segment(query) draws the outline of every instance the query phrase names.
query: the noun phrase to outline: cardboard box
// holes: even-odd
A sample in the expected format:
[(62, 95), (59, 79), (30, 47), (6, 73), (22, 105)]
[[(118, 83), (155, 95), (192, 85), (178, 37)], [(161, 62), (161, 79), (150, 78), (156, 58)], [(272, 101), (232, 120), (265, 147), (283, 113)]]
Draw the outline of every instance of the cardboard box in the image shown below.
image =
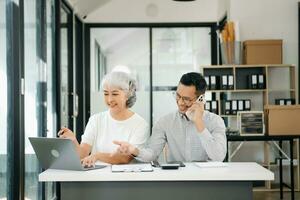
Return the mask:
[(300, 105), (283, 105), (285, 106), (277, 105), (270, 105), (265, 107), (266, 125), (266, 129), (267, 129), (266, 133), (269, 135), (300, 135)]
[(248, 40), (243, 42), (243, 60), (244, 64), (282, 64), (282, 40)]

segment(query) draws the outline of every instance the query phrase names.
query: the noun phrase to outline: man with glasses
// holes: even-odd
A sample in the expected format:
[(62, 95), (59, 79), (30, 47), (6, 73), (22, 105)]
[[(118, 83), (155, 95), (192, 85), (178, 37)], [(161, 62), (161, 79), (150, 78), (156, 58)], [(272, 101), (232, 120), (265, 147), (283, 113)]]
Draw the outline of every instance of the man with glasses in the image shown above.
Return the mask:
[[(150, 139), (144, 148), (138, 148), (126, 142), (120, 141), (114, 141), (115, 144), (119, 145), (118, 152), (131, 155), (137, 159), (146, 162), (155, 161), (161, 153), (166, 145), (168, 146), (167, 157), (167, 162), (178, 161), (186, 162), (199, 161), (223, 161), (226, 154), (226, 142), (225, 127), (223, 119), (219, 116), (213, 113), (204, 110), (204, 102), (195, 101), (200, 95), (204, 95), (207, 85), (204, 78), (200, 73), (192, 72), (182, 75), (175, 94), (175, 98), (178, 106), (178, 111), (173, 112), (166, 115), (159, 119), (153, 127)], [(193, 113), (191, 117), (187, 117), (186, 113)]]

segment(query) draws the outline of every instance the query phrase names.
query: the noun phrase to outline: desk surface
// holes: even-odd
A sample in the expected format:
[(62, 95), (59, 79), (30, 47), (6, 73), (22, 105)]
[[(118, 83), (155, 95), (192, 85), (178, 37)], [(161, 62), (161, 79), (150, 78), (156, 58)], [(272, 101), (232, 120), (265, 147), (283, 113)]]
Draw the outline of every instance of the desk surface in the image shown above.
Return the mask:
[(79, 182), (84, 181), (88, 182), (95, 181), (244, 181), (267, 180), (274, 180), (274, 174), (268, 170), (256, 163), (250, 162), (229, 162), (227, 167), (204, 168), (198, 166), (194, 163), (185, 163), (186, 167), (181, 168), (177, 170), (163, 170), (159, 168), (154, 168), (154, 172), (129, 172), (111, 173), (111, 166), (101, 169), (86, 171), (79, 171), (59, 170), (49, 169), (43, 172), (39, 176), (39, 181), (44, 182), (67, 182), (72, 181)]

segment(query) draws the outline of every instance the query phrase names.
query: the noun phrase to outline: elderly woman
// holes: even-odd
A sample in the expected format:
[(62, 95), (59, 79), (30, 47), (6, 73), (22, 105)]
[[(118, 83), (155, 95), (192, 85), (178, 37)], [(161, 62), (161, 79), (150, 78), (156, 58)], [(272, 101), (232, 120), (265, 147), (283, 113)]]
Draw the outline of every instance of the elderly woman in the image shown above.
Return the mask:
[(132, 157), (127, 155), (121, 154), (117, 152), (117, 145), (113, 144), (114, 140), (128, 141), (138, 147), (140, 147), (145, 143), (149, 136), (148, 127), (147, 122), (140, 116), (129, 109), (133, 106), (136, 101), (136, 83), (127, 73), (121, 72), (111, 72), (105, 76), (102, 82), (102, 86), (104, 94), (104, 98), (105, 102), (108, 107), (108, 111), (101, 112), (90, 117), (80, 145), (72, 131), (66, 128), (62, 128), (57, 134), (62, 138), (67, 138), (72, 140), (76, 146), (78, 152), (84, 166), (90, 166), (94, 165), (96, 161), (100, 161), (112, 164), (118, 164), (129, 163), (132, 159)]

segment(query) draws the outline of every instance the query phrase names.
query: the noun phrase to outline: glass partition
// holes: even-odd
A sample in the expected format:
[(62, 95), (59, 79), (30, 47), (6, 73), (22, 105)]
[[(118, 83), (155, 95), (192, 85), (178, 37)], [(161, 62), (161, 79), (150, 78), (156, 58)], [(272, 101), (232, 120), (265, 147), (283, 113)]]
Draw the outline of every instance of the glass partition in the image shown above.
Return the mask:
[(67, 10), (63, 7), (61, 7), (60, 10), (60, 14), (61, 14), (60, 18), (61, 22), (60, 27), (60, 76), (60, 112), (61, 110), (60, 119), (60, 125), (63, 126), (69, 127), (69, 96), (69, 78), (68, 73), (70, 73), (68, 70), (70, 65), (69, 60), (69, 54), (72, 53), (70, 49), (67, 47), (69, 47), (68, 32), (68, 14)]
[(153, 78), (153, 123), (162, 116), (172, 111), (177, 109), (176, 101), (173, 97), (172, 92), (177, 86), (181, 76), (185, 73), (193, 71), (200, 72), (200, 66), (211, 64), (211, 41), (210, 28), (198, 27), (200, 28), (154, 28), (153, 31), (152, 47), (153, 45), (152, 54), (153, 62), (152, 66)]
[(136, 78), (138, 84), (137, 95), (137, 100), (135, 104), (131, 109), (136, 112), (149, 122), (150, 122), (150, 94), (149, 90), (150, 80), (150, 66), (149, 57), (150, 53), (149, 44), (149, 30), (146, 28), (94, 28), (91, 31), (91, 44), (90, 42), (91, 50), (91, 114), (103, 111), (107, 109), (104, 103), (103, 96), (100, 85), (102, 79), (105, 74), (114, 70), (129, 72)]
[[(54, 68), (53, 55), (55, 51), (53, 44), (55, 39), (53, 32), (54, 18), (54, 6), (55, 8), (54, 1), (56, 0), (47, 0), (46, 3), (46, 31), (47, 39), (46, 37), (47, 51), (47, 66), (47, 98), (47, 126), (47, 137), (56, 137), (56, 120), (57, 114), (56, 107), (55, 102), (56, 104), (55, 97), (56, 99), (55, 92), (56, 82), (53, 78)], [(46, 184), (46, 188), (45, 193), (46, 199), (53, 199), (56, 197), (55, 190), (56, 183), (48, 182), (44, 184)]]
[(1, 143), (0, 148), (0, 199), (6, 199), (7, 197), (7, 116), (7, 72), (6, 67), (7, 69), (6, 56), (7, 56), (6, 51), (6, 1), (4, 0), (0, 0), (0, 56), (0, 86), (1, 84), (0, 91), (0, 100), (1, 98), (0, 108), (1, 112), (0, 113), (0, 139)]
[(39, 188), (38, 179), (39, 168), (37, 159), (32, 147), (27, 137), (38, 136), (39, 134), (39, 122), (41, 117), (38, 110), (42, 108), (38, 104), (41, 93), (39, 89), (39, 83), (43, 75), (43, 62), (38, 58), (37, 51), (38, 51), (37, 46), (38, 35), (37, 30), (37, 15), (36, 8), (37, 4), (36, 0), (25, 0), (24, 3), (24, 61), (25, 87), (25, 91), (24, 112), (25, 140), (25, 198), (30, 199), (38, 199), (38, 192)]
[[(105, 107), (100, 89), (100, 85), (103, 75), (112, 70), (116, 70), (130, 71), (139, 80), (139, 89), (137, 99), (137, 104), (132, 108), (149, 122), (154, 122), (160, 117), (169, 112), (177, 109), (176, 103), (172, 95), (172, 91), (175, 90), (181, 76), (185, 73), (193, 71), (200, 72), (200, 65), (210, 65), (212, 61), (211, 48), (211, 27), (190, 27), (168, 28), (100, 28), (91, 28), (90, 37), (90, 63), (91, 69), (90, 73), (91, 93), (91, 114), (105, 110)], [(152, 69), (152, 74), (152, 103), (150, 100), (150, 72)], [(152, 29), (152, 37), (150, 38), (151, 29)], [(152, 106), (152, 114), (150, 112)]]

